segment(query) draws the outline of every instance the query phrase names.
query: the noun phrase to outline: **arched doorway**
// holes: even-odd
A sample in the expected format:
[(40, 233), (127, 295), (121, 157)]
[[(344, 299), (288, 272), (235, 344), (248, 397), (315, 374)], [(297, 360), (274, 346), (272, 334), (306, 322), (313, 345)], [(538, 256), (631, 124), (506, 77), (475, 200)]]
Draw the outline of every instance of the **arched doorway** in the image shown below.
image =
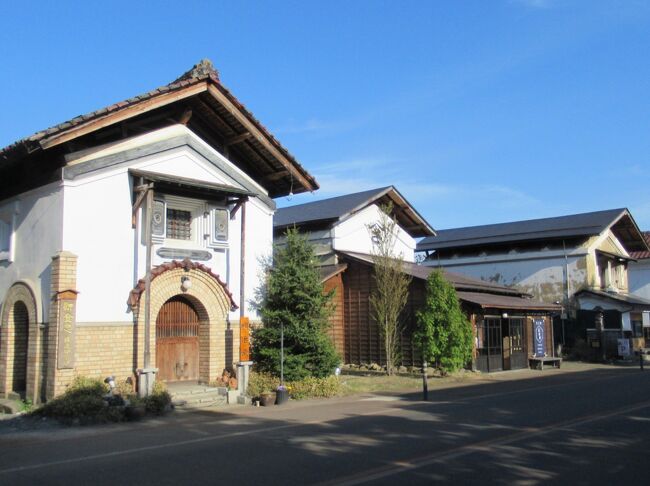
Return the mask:
[(22, 301), (16, 301), (13, 305), (13, 310), (12, 315), (13, 319), (14, 339), (14, 351), (12, 365), (13, 376), (11, 390), (24, 396), (26, 390), (27, 378), (28, 354), (29, 328), (29, 315), (27, 307)]
[[(157, 340), (153, 325), (163, 307), (168, 301), (181, 297), (198, 314), (200, 323), (198, 327), (198, 382), (210, 383), (222, 374), (223, 370), (233, 364), (234, 351), (239, 348), (239, 336), (228, 321), (228, 312), (237, 308), (225, 283), (207, 267), (199, 263), (184, 260), (167, 262), (152, 269), (150, 312), (151, 318), (150, 346), (152, 363), (159, 364)], [(143, 278), (130, 293), (128, 303), (134, 313), (136, 328), (135, 339), (136, 349), (144, 351), (145, 319), (144, 305), (145, 283)], [(136, 358), (137, 367), (143, 367), (143, 353)], [(192, 282), (188, 289), (181, 284), (188, 279)], [(171, 380), (176, 380), (174, 371), (171, 375)], [(159, 374), (158, 379), (167, 379)]]
[(162, 305), (156, 319), (156, 366), (158, 370), (158, 378), (166, 382), (181, 381), (195, 381), (199, 379), (199, 331), (200, 321), (199, 314), (190, 300), (180, 295), (171, 298)]

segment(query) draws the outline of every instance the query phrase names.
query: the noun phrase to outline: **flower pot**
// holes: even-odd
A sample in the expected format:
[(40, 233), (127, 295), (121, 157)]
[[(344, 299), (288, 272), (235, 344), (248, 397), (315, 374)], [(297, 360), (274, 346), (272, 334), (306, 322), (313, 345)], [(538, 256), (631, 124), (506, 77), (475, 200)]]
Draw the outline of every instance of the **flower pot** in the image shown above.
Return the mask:
[(276, 405), (281, 405), (285, 403), (289, 400), (289, 394), (288, 390), (284, 389), (278, 389), (276, 393)]
[(275, 393), (265, 393), (260, 396), (260, 401), (262, 406), (270, 406), (274, 405), (276, 400), (276, 396)]

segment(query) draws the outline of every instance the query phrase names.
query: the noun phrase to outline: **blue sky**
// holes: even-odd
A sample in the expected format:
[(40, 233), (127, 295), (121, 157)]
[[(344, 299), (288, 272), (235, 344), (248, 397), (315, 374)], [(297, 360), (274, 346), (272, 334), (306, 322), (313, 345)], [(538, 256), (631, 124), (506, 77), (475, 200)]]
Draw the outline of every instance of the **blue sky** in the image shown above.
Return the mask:
[(210, 58), (220, 71), (222, 82), (234, 92), (320, 182), (320, 191), (279, 201), (282, 206), (392, 184), (437, 228), (442, 229), (628, 206), (643, 230), (650, 227), (650, 1), (551, 0), (399, 1), (193, 2), (0, 2), (0, 15), (5, 21), (0, 32), (0, 146), (41, 129), (169, 82), (204, 57)]

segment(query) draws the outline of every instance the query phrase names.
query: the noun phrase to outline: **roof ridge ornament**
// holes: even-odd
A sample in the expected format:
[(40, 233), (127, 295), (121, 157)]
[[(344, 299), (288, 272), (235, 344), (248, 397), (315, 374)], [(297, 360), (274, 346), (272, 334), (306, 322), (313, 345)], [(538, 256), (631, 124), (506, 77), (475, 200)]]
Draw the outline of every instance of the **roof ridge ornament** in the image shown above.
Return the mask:
[(199, 79), (203, 78), (210, 77), (218, 81), (220, 80), (218, 72), (214, 66), (211, 60), (204, 58), (197, 63), (193, 67), (171, 83), (169, 84), (175, 84), (184, 81), (194, 79)]

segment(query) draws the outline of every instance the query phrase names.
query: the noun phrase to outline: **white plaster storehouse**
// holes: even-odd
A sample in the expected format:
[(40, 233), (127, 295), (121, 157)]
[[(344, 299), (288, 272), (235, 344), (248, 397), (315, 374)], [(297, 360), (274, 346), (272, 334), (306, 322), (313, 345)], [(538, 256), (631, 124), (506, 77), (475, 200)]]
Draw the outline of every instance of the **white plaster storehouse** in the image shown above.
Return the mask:
[(624, 208), (548, 218), (445, 230), (439, 231), (437, 236), (425, 238), (418, 243), (417, 250), (426, 255), (424, 265), (437, 266), (472, 277), (512, 287), (533, 295), (543, 302), (563, 304), (564, 311), (555, 321), (555, 342), (573, 344), (574, 340), (588, 338), (589, 344), (600, 355), (617, 355), (617, 339), (631, 338), (633, 348), (643, 347), (642, 315), (650, 309), (650, 301), (632, 294), (628, 280), (628, 266), (634, 259), (635, 252), (649, 252), (648, 245), (630, 212)]
[[(240, 360), (240, 326), (258, 318), (249, 303), (259, 279), (259, 260), (271, 253), (274, 198), (319, 188), (315, 180), (221, 83), (211, 63), (203, 61), (169, 85), (56, 126), (15, 143), (0, 152), (0, 297), (2, 304), (0, 326), (0, 395), (19, 394), (37, 402), (61, 393), (76, 375), (105, 376), (113, 373), (118, 379), (135, 378), (139, 369), (157, 368), (159, 378), (166, 381), (187, 380), (212, 381)], [(151, 272), (147, 279), (148, 256), (151, 260)]]

